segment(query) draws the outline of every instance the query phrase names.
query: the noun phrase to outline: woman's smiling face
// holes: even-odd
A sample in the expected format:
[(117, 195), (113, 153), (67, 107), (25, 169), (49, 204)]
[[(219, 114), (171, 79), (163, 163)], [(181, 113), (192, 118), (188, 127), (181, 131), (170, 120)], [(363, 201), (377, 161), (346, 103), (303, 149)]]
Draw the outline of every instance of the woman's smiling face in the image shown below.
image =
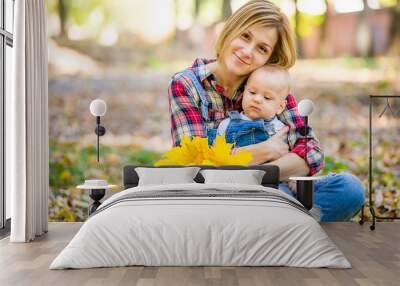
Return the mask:
[(273, 52), (274, 47), (278, 39), (277, 31), (274, 27), (256, 26), (251, 26), (237, 37), (233, 39), (224, 54), (223, 60), (228, 71), (238, 76), (243, 76), (248, 74), (260, 67), (266, 64)]

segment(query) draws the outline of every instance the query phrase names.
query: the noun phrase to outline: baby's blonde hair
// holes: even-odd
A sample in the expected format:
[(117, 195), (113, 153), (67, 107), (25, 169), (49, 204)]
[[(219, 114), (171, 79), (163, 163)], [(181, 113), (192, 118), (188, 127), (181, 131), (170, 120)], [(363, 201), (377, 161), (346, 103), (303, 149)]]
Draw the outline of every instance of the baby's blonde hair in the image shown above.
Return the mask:
[(281, 95), (282, 99), (286, 98), (290, 91), (291, 85), (290, 75), (288, 69), (278, 66), (269, 65), (265, 65), (252, 72), (247, 80), (248, 83), (251, 80), (252, 76), (258, 74), (262, 73), (261, 76), (270, 86), (280, 87), (278, 88), (283, 91)]
[(267, 0), (252, 0), (245, 4), (228, 18), (216, 42), (215, 48), (217, 59), (221, 61), (226, 50), (231, 41), (237, 37), (253, 25), (276, 28), (278, 35), (278, 40), (275, 46), (272, 54), (267, 64), (277, 65), (285, 68), (289, 68), (294, 65), (296, 58), (296, 53), (295, 44), (292, 31), (288, 20), (285, 14), (274, 4)]

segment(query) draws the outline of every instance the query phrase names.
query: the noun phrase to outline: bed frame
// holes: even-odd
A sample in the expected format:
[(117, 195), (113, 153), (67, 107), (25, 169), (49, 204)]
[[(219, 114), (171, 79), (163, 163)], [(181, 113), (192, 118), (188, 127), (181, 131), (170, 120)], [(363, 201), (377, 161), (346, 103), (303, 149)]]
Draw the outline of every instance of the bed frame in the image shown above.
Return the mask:
[[(267, 171), (263, 178), (262, 183), (263, 186), (275, 188), (277, 189), (279, 184), (279, 167), (274, 165), (265, 165), (243, 166), (231, 165), (215, 167), (214, 166), (210, 166), (198, 165), (202, 170), (207, 169), (232, 170), (246, 170), (251, 169), (262, 170)], [(135, 170), (136, 167), (141, 167), (164, 168), (171, 168), (184, 167), (182, 166), (165, 166), (157, 167), (141, 165), (128, 165), (123, 168), (123, 181), (124, 189), (135, 187), (138, 185), (139, 177)], [(199, 171), (194, 180), (198, 183), (204, 183), (204, 179)]]

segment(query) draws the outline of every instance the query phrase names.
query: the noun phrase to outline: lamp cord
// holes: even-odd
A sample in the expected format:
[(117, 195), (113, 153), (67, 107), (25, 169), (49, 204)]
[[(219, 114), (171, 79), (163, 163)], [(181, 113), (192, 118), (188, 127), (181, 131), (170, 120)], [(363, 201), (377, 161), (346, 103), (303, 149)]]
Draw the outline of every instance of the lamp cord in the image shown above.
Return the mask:
[(305, 116), (304, 120), (305, 122), (305, 136), (304, 134), (305, 138), (305, 159), (306, 163), (308, 162), (307, 159), (307, 145), (308, 129), (308, 116)]
[(100, 134), (99, 136), (100, 128), (100, 116), (96, 116), (96, 126), (97, 124), (96, 128), (97, 142), (97, 161), (99, 164), (99, 138)]
[[(97, 161), (99, 164), (99, 134), (97, 134)], [(97, 127), (99, 129), (98, 127), (100, 126), (98, 124)]]

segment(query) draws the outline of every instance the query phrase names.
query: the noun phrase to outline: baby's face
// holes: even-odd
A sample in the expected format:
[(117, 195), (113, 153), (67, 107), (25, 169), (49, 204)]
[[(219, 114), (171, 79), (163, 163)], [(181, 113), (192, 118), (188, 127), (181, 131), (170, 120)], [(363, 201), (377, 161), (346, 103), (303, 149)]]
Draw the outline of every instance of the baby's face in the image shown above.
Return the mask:
[(245, 115), (253, 120), (260, 119), (270, 119), (283, 111), (286, 105), (286, 98), (288, 90), (287, 86), (278, 79), (273, 76), (269, 77), (265, 72), (251, 74), (244, 91), (242, 106)]

